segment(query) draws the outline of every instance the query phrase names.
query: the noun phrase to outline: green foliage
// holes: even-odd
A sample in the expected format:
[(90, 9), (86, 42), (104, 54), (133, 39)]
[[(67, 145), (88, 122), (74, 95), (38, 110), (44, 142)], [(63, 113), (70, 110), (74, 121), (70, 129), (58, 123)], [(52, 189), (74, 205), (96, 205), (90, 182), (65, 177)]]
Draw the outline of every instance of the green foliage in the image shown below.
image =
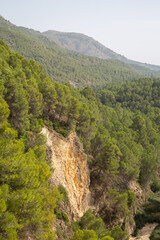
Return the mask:
[(156, 226), (152, 233), (151, 232), (150, 240), (159, 240), (160, 238), (160, 225)]
[(1, 51), (6, 54), (2, 54), (0, 60), (2, 59), (1, 85), (2, 93), (6, 102), (9, 106), (10, 111), (9, 120), (13, 127), (17, 129), (19, 132), (31, 130), (37, 133), (41, 131), (42, 123), (43, 121), (48, 126), (54, 129), (65, 137), (69, 136), (69, 130), (76, 128), (79, 134), (85, 142), (85, 137), (88, 141), (92, 137), (93, 131), (96, 127), (96, 123), (93, 111), (94, 107), (93, 105), (90, 110), (84, 97), (81, 102), (76, 96), (79, 94), (76, 90), (72, 93), (72, 89), (65, 85), (61, 85), (50, 80), (39, 65), (32, 60), (28, 61), (17, 54), (12, 53), (6, 45), (3, 42), (0, 47)]
[(137, 234), (138, 230), (142, 228), (146, 223), (158, 223), (159, 225), (160, 213), (160, 205), (159, 194), (157, 193), (150, 198), (148, 200), (143, 208), (138, 211), (135, 216), (136, 227), (135, 231), (135, 235)]
[(74, 232), (78, 231), (80, 228), (79, 222), (72, 221), (71, 223), (71, 227), (73, 231)]
[(119, 164), (121, 153), (117, 146), (115, 145), (111, 142), (106, 142), (101, 151), (96, 157), (96, 162), (97, 167), (104, 171), (108, 174), (116, 175), (117, 173), (118, 167), (119, 169)]
[(56, 230), (56, 234), (59, 238), (63, 237), (63, 234), (59, 227), (57, 227)]
[(0, 96), (0, 130), (4, 128), (7, 123), (7, 119), (9, 115), (10, 111), (9, 112), (9, 107), (5, 100)]
[(160, 182), (158, 178), (155, 178), (152, 183), (151, 186), (151, 188), (152, 192), (156, 193), (154, 192), (160, 192)]
[(133, 192), (130, 190), (128, 190), (128, 205), (130, 208), (133, 204), (135, 199)]
[[(79, 54), (74, 52), (64, 50), (55, 44), (39, 33), (22, 28), (19, 28), (11, 24), (6, 21), (1, 18), (0, 25), (1, 39), (5, 41), (14, 51), (19, 53), (28, 59), (33, 59), (42, 65), (47, 74), (51, 77), (51, 79), (60, 83), (70, 83), (74, 86), (84, 87), (89, 85), (94, 87), (97, 86), (104, 86), (108, 82), (115, 82), (131, 80), (137, 79), (142, 75), (131, 66), (125, 63), (121, 62), (117, 60), (110, 59), (104, 60)], [(29, 77), (29, 71), (26, 70), (26, 72)]]
[(55, 212), (55, 214), (58, 219), (62, 219), (65, 223), (69, 223), (67, 222), (69, 221), (67, 213), (63, 211), (59, 211), (59, 210), (57, 207), (54, 212)]
[(82, 217), (79, 224), (80, 224), (81, 228), (83, 229), (87, 229), (89, 224), (90, 224), (91, 221), (95, 220), (95, 217), (92, 213), (91, 209), (87, 210), (86, 212)]
[(97, 234), (98, 238), (102, 239), (106, 236), (110, 236), (110, 231), (108, 231), (105, 227), (105, 225), (103, 221), (100, 217), (96, 217), (93, 213), (92, 215), (91, 209), (87, 210), (86, 212), (80, 220), (79, 225), (81, 229), (85, 229), (92, 230)]
[(113, 240), (127, 240), (128, 238), (128, 237), (127, 233), (122, 230), (119, 226), (115, 226), (112, 230), (111, 232), (111, 236), (115, 239)]
[[(56, 206), (57, 199), (59, 198), (59, 191), (53, 189), (49, 186), (48, 181), (51, 175), (48, 167), (45, 163), (45, 158), (39, 161), (33, 150), (29, 149), (26, 153), (24, 152), (25, 148), (22, 140), (15, 140), (15, 132), (11, 129), (6, 129), (2, 135), (1, 133), (0, 140), (1, 145), (0, 152), (0, 185), (3, 189), (5, 184), (6, 188), (8, 185), (8, 198), (6, 193), (6, 207), (3, 209), (1, 217), (6, 216), (13, 220), (9, 220), (14, 222), (13, 227), (14, 230), (19, 230), (19, 234), (21, 235), (26, 227), (32, 228), (36, 229), (37, 238), (39, 236), (43, 239), (47, 239), (49, 235), (46, 235), (45, 231), (48, 229), (49, 230), (50, 223), (54, 217), (54, 209)], [(7, 229), (4, 228), (7, 236)], [(6, 226), (7, 228), (7, 222), (5, 222)], [(6, 239), (10, 239), (8, 236)]]
[[(129, 108), (133, 111), (139, 110), (144, 113), (148, 113), (152, 111), (152, 107), (159, 107), (158, 100), (159, 96), (159, 92), (158, 90), (160, 86), (159, 85), (159, 78), (155, 79), (145, 78), (143, 78), (136, 81), (130, 82), (128, 80), (127, 84), (122, 83), (122, 81), (120, 85), (111, 84), (106, 86), (107, 87), (102, 89), (104, 90), (98, 90), (97, 93), (103, 103), (104, 104), (108, 106), (114, 106), (118, 102), (124, 108)], [(103, 101), (103, 96), (105, 93), (108, 98), (108, 101)], [(113, 95), (115, 97), (113, 101), (113, 99), (108, 97), (109, 93)]]
[(74, 233), (73, 238), (70, 239), (73, 240), (98, 240), (98, 238), (96, 234), (93, 230), (85, 230), (81, 231), (83, 230), (78, 230), (78, 231)]
[[(82, 90), (74, 89), (68, 84), (64, 85), (53, 82), (43, 71), (42, 67), (32, 60), (27, 60), (18, 54), (14, 54), (2, 40), (0, 47), (0, 188), (8, 185), (8, 197), (2, 196), (2, 210), (0, 220), (5, 232), (5, 239), (10, 238), (8, 230), (8, 219), (13, 222), (11, 231), (14, 238), (24, 237), (28, 228), (33, 231), (37, 239), (54, 239), (49, 229), (54, 218), (54, 211), (59, 218), (67, 222), (68, 218), (65, 212), (60, 212), (56, 206), (57, 201), (61, 198), (60, 193), (64, 196), (64, 201), (68, 202), (66, 191), (61, 185), (59, 188), (60, 192), (53, 190), (48, 183), (51, 173), (49, 163), (45, 155), (45, 139), (40, 133), (44, 123), (66, 137), (71, 130), (75, 130), (83, 143), (85, 151), (91, 158), (90, 165), (91, 173), (91, 188), (97, 184), (102, 191), (105, 198), (104, 204), (99, 211), (101, 218), (96, 218), (89, 210), (79, 222), (81, 229), (78, 233), (82, 238), (86, 235), (92, 238), (112, 237), (105, 228), (102, 219), (108, 224), (113, 224), (118, 219), (125, 218), (131, 209), (134, 201), (133, 193), (128, 190), (128, 182), (132, 180), (138, 180), (147, 193), (153, 180), (158, 174), (160, 159), (159, 145), (160, 141), (159, 129), (160, 124), (159, 95), (160, 80), (144, 79), (130, 83), (122, 84), (118, 86), (113, 85), (94, 92), (89, 86)], [(121, 236), (121, 230), (116, 230)], [(86, 230), (93, 232), (84, 232)], [(87, 61), (91, 61), (90, 57)]]
[(101, 218), (96, 218), (92, 213), (90, 209), (83, 215), (83, 216), (80, 221), (78, 227), (82, 228), (76, 231), (71, 239), (72, 240), (77, 239), (84, 240), (88, 239), (111, 240), (127, 240), (128, 238), (128, 236), (126, 232), (122, 230), (119, 226), (115, 226), (111, 231), (108, 231), (105, 227), (104, 223)]
[(152, 65), (143, 63), (139, 63), (132, 60), (130, 60), (118, 54), (107, 48), (100, 43), (89, 37), (83, 34), (75, 33), (70, 33), (54, 31), (48, 30), (50, 31), (43, 32), (43, 35), (50, 39), (50, 40), (67, 49), (89, 56), (97, 57), (103, 59), (109, 59), (107, 58), (113, 59), (117, 59), (123, 62), (128, 63), (137, 70), (141, 72), (143, 75), (150, 76), (155, 76), (155, 75), (159, 76), (159, 70), (160, 70), (159, 66)]
[(109, 236), (104, 236), (106, 237), (101, 238), (101, 240), (115, 240), (113, 238)]
[(116, 220), (116, 219), (120, 219), (123, 217), (127, 216), (129, 210), (128, 209), (128, 198), (127, 193), (120, 193), (114, 189), (112, 189), (107, 193), (106, 197), (106, 201), (103, 206), (100, 212), (101, 215), (105, 222), (105, 223), (110, 224)]
[(62, 212), (59, 211), (57, 207), (55, 210), (55, 214), (57, 218), (58, 219), (62, 219)]
[[(65, 137), (68, 137), (70, 128), (69, 127), (67, 123), (63, 122), (62, 123), (58, 122), (54, 122), (51, 126), (50, 124), (51, 129), (53, 127), (54, 130), (60, 134)], [(48, 124), (47, 125), (48, 127)]]
[(146, 221), (146, 215), (144, 211), (142, 209), (140, 212), (139, 210), (136, 214), (134, 219), (135, 219), (136, 224), (136, 228), (134, 234), (137, 235), (138, 229), (140, 229), (145, 225)]
[(153, 145), (149, 145), (144, 151), (144, 154), (142, 156), (140, 172), (140, 182), (143, 187), (145, 191), (145, 202), (147, 198), (147, 194), (151, 181), (155, 178), (156, 174), (157, 166), (157, 154), (154, 146)]
[[(114, 85), (116, 84), (108, 84), (105, 88), (97, 90), (97, 95), (105, 106), (107, 110), (105, 116), (106, 121), (104, 125), (109, 131), (111, 136), (116, 139), (116, 143), (120, 150), (122, 154), (120, 162), (120, 170), (121, 174), (125, 175), (125, 178), (129, 180), (138, 178), (140, 173), (140, 181), (144, 188), (143, 181), (146, 185), (145, 188), (149, 190), (149, 186), (153, 179), (153, 177), (156, 173), (155, 171), (157, 168), (156, 164), (159, 163), (159, 151), (156, 150), (159, 145), (160, 141), (159, 134), (159, 106), (157, 101), (159, 98), (159, 87), (160, 79), (151, 79), (145, 78), (138, 81), (129, 82), (126, 84)], [(107, 99), (105, 102), (104, 95)], [(112, 93), (112, 99), (110, 97)]]
[(60, 185), (58, 187), (59, 192), (63, 195), (63, 199), (65, 204), (69, 204), (69, 201), (68, 194), (64, 186)]
[[(34, 73), (31, 70), (31, 63), (23, 60), (21, 56), (12, 53), (4, 43), (0, 44), (1, 53), (5, 52), (9, 54), (0, 54), (0, 59), (3, 59), (2, 70), (0, 74), (1, 89), (0, 100), (0, 204), (0, 239), (23, 239), (26, 235), (28, 230), (32, 232), (37, 239), (55, 239), (55, 233), (50, 230), (55, 218), (54, 212), (57, 202), (60, 197), (59, 191), (51, 186), (48, 181), (51, 175), (49, 167), (45, 161), (45, 138), (40, 134), (43, 124), (43, 120), (39, 118), (42, 113), (42, 94), (37, 90), (38, 86), (34, 77), (29, 80)], [(63, 217), (68, 221), (65, 212)]]
[(17, 239), (17, 231), (15, 231), (19, 228), (19, 224), (18, 224), (16, 219), (13, 213), (10, 213), (7, 209), (7, 199), (9, 196), (9, 186), (5, 184), (4, 184), (0, 186), (0, 239), (4, 240), (7, 239)]
[(62, 211), (62, 217), (65, 223), (67, 223), (69, 221), (68, 216), (66, 212)]

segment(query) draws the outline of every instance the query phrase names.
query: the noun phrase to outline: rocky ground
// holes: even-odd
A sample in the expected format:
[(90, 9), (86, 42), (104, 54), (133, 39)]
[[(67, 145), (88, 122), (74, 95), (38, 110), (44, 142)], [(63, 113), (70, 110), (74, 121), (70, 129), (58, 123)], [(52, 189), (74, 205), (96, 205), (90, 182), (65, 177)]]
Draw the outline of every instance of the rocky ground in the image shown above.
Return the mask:
[(156, 226), (158, 224), (155, 223), (153, 224), (146, 224), (140, 231), (139, 229), (139, 233), (137, 237), (132, 237), (128, 240), (149, 240), (149, 237)]

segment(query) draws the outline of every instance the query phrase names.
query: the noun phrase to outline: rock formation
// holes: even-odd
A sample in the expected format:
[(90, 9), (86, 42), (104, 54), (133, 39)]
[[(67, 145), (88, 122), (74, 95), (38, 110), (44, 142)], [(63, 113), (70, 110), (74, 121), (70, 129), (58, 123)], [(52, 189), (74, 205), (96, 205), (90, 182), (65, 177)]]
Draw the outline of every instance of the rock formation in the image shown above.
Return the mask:
[(46, 134), (47, 140), (46, 146), (47, 148), (47, 153), (49, 157), (52, 161), (54, 170), (51, 178), (51, 182), (56, 186), (63, 185), (67, 191), (74, 220), (82, 216), (84, 212), (88, 209), (89, 205), (90, 194), (89, 189), (90, 181), (89, 172), (87, 164), (87, 157), (83, 151), (83, 147), (80, 141), (75, 132), (70, 132), (68, 138), (64, 138), (54, 131), (46, 127), (44, 127), (42, 131), (45, 136)]

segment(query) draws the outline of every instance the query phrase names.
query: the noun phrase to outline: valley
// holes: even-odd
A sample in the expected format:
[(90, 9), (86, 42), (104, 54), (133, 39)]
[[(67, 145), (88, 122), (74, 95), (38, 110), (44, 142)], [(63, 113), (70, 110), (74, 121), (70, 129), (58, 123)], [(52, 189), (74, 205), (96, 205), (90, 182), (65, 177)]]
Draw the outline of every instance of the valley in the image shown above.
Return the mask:
[[(143, 240), (148, 240), (151, 233), (151, 240), (157, 240), (159, 235), (160, 203), (159, 199), (160, 187), (159, 171), (160, 167), (160, 89), (159, 66), (155, 66), (132, 62), (108, 49), (86, 36), (77, 34), (65, 34), (57, 32), (42, 33), (34, 30), (16, 26), (0, 16), (0, 239), (5, 240), (66, 240), (129, 240), (134, 240), (139, 237)], [(75, 37), (77, 45), (81, 42), (78, 53), (73, 49)], [(67, 47), (62, 46), (59, 39), (60, 34), (66, 41)], [(89, 53), (86, 49), (88, 45), (96, 55)], [(102, 50), (108, 54), (106, 58), (96, 54), (102, 54)], [(53, 34), (58, 40), (53, 42)], [(130, 234), (138, 234), (134, 239)], [(85, 55), (81, 54), (83, 49)]]

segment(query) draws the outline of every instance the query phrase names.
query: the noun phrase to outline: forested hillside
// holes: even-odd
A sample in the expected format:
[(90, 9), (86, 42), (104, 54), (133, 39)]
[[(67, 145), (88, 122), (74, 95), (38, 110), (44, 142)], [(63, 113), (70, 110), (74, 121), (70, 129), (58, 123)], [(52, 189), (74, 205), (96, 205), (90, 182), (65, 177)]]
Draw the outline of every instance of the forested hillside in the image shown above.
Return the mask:
[(44, 125), (54, 129), (60, 134), (67, 138), (70, 130), (75, 130), (83, 143), (85, 151), (88, 155), (88, 162), (90, 169), (91, 183), (90, 187), (94, 204), (99, 206), (97, 213), (99, 217), (95, 217), (89, 210), (79, 222), (73, 223), (70, 227), (75, 232), (72, 239), (94, 239), (127, 240), (126, 226), (131, 219), (136, 202), (135, 197), (129, 187), (130, 180), (138, 181), (144, 190), (147, 199), (152, 181), (158, 181), (160, 158), (160, 135), (159, 131), (160, 109), (159, 103), (160, 79), (143, 79), (118, 85), (109, 85), (102, 89), (98, 89), (95, 93), (89, 86), (81, 90), (73, 88), (68, 84), (59, 84), (53, 81), (44, 73), (43, 68), (33, 60), (26, 60), (21, 55), (13, 53), (5, 43), (1, 40), (0, 47), (0, 166), (0, 239), (24, 239), (29, 232), (36, 239), (54, 239), (55, 236), (51, 229), (56, 213), (55, 209), (61, 198), (59, 191), (51, 186), (48, 181), (53, 170), (46, 156), (45, 147), (45, 140), (40, 133)]
[(64, 32), (60, 32), (52, 30), (51, 30), (41, 33), (53, 42), (55, 42), (66, 49), (81, 53), (82, 54), (89, 56), (97, 57), (103, 59), (116, 59), (131, 65), (134, 68), (143, 74), (147, 76), (153, 76), (151, 75), (160, 76), (160, 66), (153, 65), (139, 62), (128, 59), (122, 55), (118, 54), (111, 50), (106, 47), (94, 39), (83, 34), (77, 33), (68, 32), (68, 33)]
[(94, 39), (83, 34), (77, 33), (67, 33), (50, 30), (42, 33), (42, 34), (52, 41), (57, 43), (58, 45), (62, 46), (67, 49), (70, 50), (77, 52), (78, 52), (85, 55), (97, 57), (103, 59), (107, 59), (109, 58), (119, 60), (125, 60), (125, 57), (122, 56), (103, 46), (103, 45), (96, 41)]
[(33, 59), (43, 66), (45, 71), (50, 77), (51, 79), (60, 83), (69, 83), (77, 87), (81, 87), (89, 86), (91, 87), (102, 86), (106, 84), (106, 82), (112, 82), (131, 81), (139, 78), (143, 74), (152, 75), (156, 73), (146, 68), (144, 68), (142, 72), (140, 69), (137, 70), (133, 67), (123, 62), (116, 60), (111, 59), (109, 60), (103, 60), (98, 58), (90, 57), (81, 54), (66, 50), (61, 47), (56, 45), (55, 42), (49, 40), (39, 32), (32, 30), (26, 29), (21, 27), (17, 27), (4, 19), (5, 18), (0, 17), (0, 39), (5, 41), (14, 51), (19, 53), (28, 59)]

